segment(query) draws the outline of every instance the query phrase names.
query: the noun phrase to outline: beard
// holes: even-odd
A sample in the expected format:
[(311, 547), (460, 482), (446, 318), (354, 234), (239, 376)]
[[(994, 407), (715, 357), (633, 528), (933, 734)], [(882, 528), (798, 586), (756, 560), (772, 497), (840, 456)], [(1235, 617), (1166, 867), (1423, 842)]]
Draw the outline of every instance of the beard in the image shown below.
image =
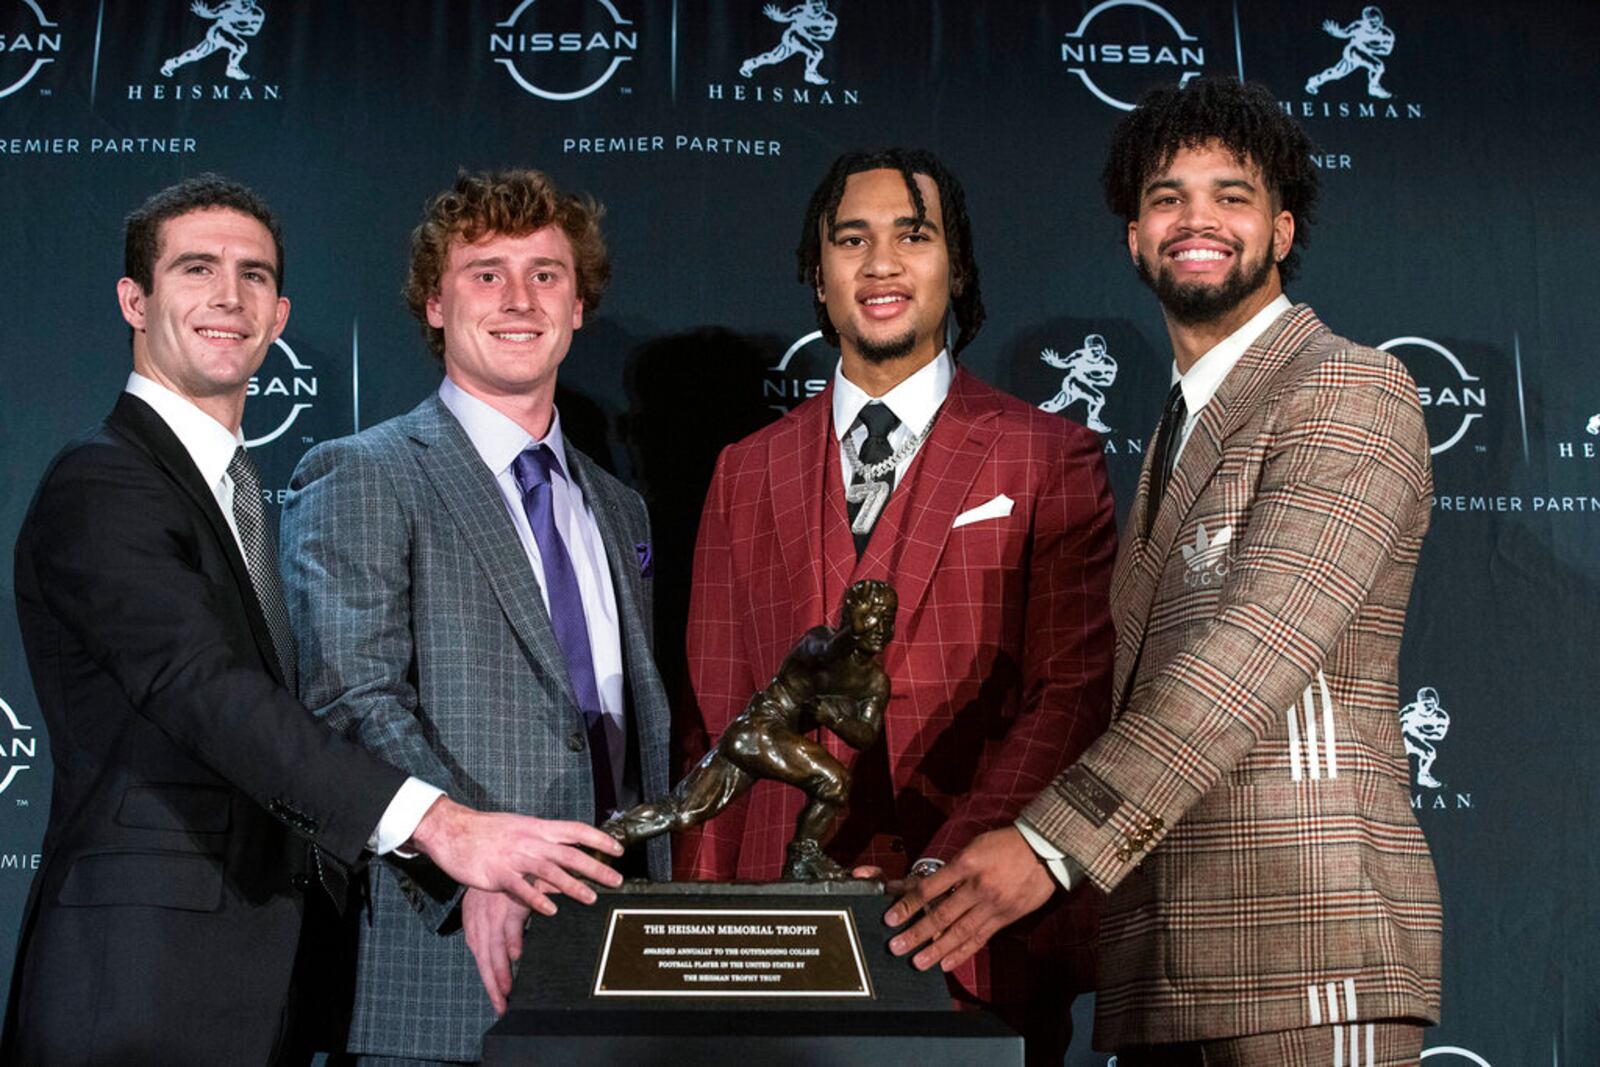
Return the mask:
[(903, 336), (876, 343), (860, 336), (855, 339), (858, 352), (865, 361), (872, 364), (881, 364), (910, 355), (916, 346), (916, 336), (913, 330), (908, 329)]
[(1274, 263), (1267, 249), (1256, 264), (1245, 262), (1240, 256), (1241, 247), (1235, 249), (1235, 264), (1219, 284), (1180, 283), (1168, 272), (1155, 273), (1143, 255), (1137, 258), (1136, 270), (1140, 278), (1156, 295), (1165, 312), (1175, 321), (1190, 326), (1217, 320), (1230, 312), (1267, 282)]

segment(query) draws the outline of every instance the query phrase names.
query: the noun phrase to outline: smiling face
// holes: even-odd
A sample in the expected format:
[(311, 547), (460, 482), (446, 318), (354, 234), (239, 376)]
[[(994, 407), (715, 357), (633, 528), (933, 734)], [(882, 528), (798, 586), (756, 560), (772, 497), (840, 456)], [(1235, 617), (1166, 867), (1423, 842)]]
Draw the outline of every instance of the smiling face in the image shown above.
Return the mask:
[(134, 370), (201, 406), (231, 428), (236, 427), (247, 383), (286, 324), (290, 302), (278, 294), (278, 267), (273, 238), (262, 222), (232, 209), (214, 208), (189, 212), (164, 221), (160, 228), (159, 249), (148, 293), (133, 278), (120, 278), (117, 291), (122, 314), (133, 330)]
[(492, 233), (473, 243), (452, 240), (440, 280), (439, 292), (426, 302), (427, 323), (443, 331), (445, 372), (462, 389), (490, 403), (553, 396), (557, 371), (571, 344), (573, 332), (583, 325), (583, 301), (578, 297), (571, 242), (559, 227), (552, 225), (519, 237)]
[(1193, 324), (1248, 317), (1283, 290), (1275, 265), (1291, 247), (1295, 224), (1290, 214), (1278, 208), (1255, 163), (1239, 160), (1216, 140), (1199, 148), (1181, 148), (1164, 170), (1151, 176), (1142, 191), (1138, 218), (1128, 224), (1128, 248), (1142, 279), (1153, 288), (1169, 317), (1181, 323)]
[(859, 172), (847, 178), (831, 232), (823, 219), (818, 293), (839, 336), (848, 374), (851, 359), (877, 363), (906, 358), (908, 371), (934, 360), (944, 345), (945, 321), (951, 294), (950, 265), (938, 188), (926, 174), (914, 175), (927, 214), (920, 224), (903, 174), (888, 168)]

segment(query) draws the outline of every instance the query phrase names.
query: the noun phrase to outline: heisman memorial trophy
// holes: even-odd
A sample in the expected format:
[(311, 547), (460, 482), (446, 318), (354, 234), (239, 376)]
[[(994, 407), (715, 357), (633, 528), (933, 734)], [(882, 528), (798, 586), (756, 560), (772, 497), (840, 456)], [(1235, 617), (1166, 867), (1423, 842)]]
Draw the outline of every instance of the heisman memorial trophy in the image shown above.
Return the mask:
[(808, 794), (784, 863), (784, 880), (772, 883), (628, 882), (616, 890), (601, 890), (593, 908), (568, 908), (530, 923), (508, 1013), (485, 1038), (484, 1063), (507, 1064), (571, 1055), (589, 1062), (723, 1062), (729, 1055), (760, 1054), (773, 1063), (926, 1062), (1021, 1063), (1021, 1040), (990, 1019), (954, 1013), (940, 971), (918, 972), (886, 951), (884, 883), (854, 879), (822, 850), (848, 800), (852, 771), (807, 734), (824, 727), (861, 752), (879, 740), (891, 682), (877, 659), (894, 635), (896, 591), (886, 582), (865, 580), (848, 587), (838, 627), (816, 626), (801, 636), (770, 683), (753, 697), (702, 760), (666, 798), (619, 813), (601, 827), (626, 847), (712, 819), (763, 777), (793, 785)]

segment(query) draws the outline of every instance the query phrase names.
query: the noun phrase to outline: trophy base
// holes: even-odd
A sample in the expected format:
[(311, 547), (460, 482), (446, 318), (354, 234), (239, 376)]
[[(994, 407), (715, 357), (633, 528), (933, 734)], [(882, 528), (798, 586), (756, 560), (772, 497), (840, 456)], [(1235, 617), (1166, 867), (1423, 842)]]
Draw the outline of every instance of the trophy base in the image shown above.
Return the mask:
[(881, 920), (889, 902), (881, 882), (847, 881), (816, 883), (627, 883), (615, 890), (600, 889), (595, 906), (564, 905), (554, 918), (534, 917), (525, 932), (523, 957), (505, 1016), (485, 1035), (484, 1063), (561, 1062), (548, 1057), (576, 1056), (591, 1062), (668, 1063), (678, 1067), (700, 1062), (726, 1064), (729, 1056), (759, 1053), (764, 1066), (836, 1062), (981, 1063), (988, 1067), (1022, 1062), (1022, 1040), (990, 1016), (954, 1011), (941, 971), (920, 972), (887, 951), (890, 933)]

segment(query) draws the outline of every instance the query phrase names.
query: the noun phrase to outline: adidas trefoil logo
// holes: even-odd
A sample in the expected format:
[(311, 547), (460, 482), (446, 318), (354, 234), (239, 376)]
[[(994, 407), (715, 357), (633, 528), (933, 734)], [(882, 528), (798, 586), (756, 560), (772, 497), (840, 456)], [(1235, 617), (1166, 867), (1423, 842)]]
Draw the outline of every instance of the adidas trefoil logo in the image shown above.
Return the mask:
[(1204, 523), (1197, 523), (1194, 543), (1182, 545), (1181, 550), (1186, 567), (1185, 584), (1191, 587), (1220, 583), (1229, 571), (1228, 549), (1231, 543), (1233, 531), (1231, 525), (1225, 525), (1209, 536)]

